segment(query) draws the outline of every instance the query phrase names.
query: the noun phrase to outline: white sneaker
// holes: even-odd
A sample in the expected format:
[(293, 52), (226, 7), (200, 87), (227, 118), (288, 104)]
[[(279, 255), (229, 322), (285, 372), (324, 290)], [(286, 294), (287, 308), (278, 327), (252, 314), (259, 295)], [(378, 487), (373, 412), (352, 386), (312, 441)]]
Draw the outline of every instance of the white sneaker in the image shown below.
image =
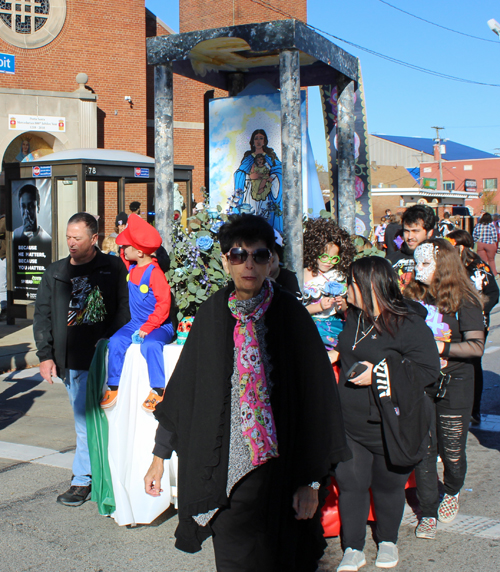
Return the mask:
[(376, 561), (375, 565), (380, 568), (391, 568), (396, 566), (399, 562), (398, 549), (394, 543), (390, 542), (380, 542), (378, 548), (378, 552)]
[(342, 560), (337, 568), (337, 572), (357, 572), (360, 568), (366, 564), (365, 556), (363, 551), (356, 550), (351, 548), (347, 548), (344, 553)]

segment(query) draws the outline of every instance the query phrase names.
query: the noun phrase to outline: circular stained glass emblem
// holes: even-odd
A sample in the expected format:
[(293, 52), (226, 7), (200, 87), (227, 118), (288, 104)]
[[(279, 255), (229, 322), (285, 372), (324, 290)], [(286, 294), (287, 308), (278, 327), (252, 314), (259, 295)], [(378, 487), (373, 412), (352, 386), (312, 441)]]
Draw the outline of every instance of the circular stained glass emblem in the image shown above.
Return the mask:
[(0, 0), (0, 37), (11, 45), (27, 49), (39, 48), (49, 43), (56, 38), (62, 29), (66, 16), (66, 0), (20, 0), (14, 1)]

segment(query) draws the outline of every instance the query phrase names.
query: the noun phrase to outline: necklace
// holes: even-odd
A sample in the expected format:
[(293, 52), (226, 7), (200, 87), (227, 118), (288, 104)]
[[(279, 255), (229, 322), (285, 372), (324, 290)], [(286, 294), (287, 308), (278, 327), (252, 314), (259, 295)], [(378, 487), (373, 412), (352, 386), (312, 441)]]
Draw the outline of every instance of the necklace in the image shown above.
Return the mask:
[[(360, 326), (361, 318), (361, 312), (358, 317), (358, 321), (354, 343), (351, 350), (355, 350), (356, 346), (366, 337), (368, 336), (368, 335), (374, 327), (375, 323), (374, 325), (373, 323), (366, 333), (362, 331), (362, 337), (358, 339), (358, 335)], [(377, 320), (378, 316), (375, 316), (375, 321)]]

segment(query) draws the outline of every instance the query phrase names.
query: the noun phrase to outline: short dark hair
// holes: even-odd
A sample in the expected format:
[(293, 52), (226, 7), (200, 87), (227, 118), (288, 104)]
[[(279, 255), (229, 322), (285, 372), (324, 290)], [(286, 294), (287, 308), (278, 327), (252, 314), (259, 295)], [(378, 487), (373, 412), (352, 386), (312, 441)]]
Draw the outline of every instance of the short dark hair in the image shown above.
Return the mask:
[(479, 224), (488, 224), (492, 222), (492, 217), (490, 213), (485, 212), (481, 217), (479, 221)]
[(248, 244), (253, 244), (261, 240), (265, 242), (267, 248), (272, 252), (275, 246), (275, 237), (273, 227), (262, 217), (249, 214), (242, 214), (240, 215), (233, 215), (229, 216), (228, 220), (220, 229), (218, 233), (218, 238), (222, 253), (225, 254), (235, 245)]
[(141, 205), (142, 204), (138, 201), (134, 201), (130, 203), (129, 208), (130, 210), (134, 212), (140, 209)]
[(27, 184), (25, 185), (19, 189), (18, 194), (18, 200), (19, 202), (23, 194), (29, 194), (33, 196), (33, 197), (37, 202), (39, 206), (40, 204), (40, 197), (38, 188), (35, 185), (31, 184)]
[(84, 212), (80, 212), (75, 214), (69, 219), (67, 225), (84, 222), (87, 227), (91, 235), (92, 236), (98, 233), (98, 222), (96, 218), (92, 215), (88, 213)]
[(445, 211), (443, 217), (446, 218), (450, 218), (450, 213), (447, 211)]
[(413, 224), (421, 223), (423, 228), (428, 232), (435, 228), (436, 220), (436, 216), (432, 208), (422, 205), (414, 205), (405, 211), (402, 216), (402, 222), (403, 228), (406, 223)]

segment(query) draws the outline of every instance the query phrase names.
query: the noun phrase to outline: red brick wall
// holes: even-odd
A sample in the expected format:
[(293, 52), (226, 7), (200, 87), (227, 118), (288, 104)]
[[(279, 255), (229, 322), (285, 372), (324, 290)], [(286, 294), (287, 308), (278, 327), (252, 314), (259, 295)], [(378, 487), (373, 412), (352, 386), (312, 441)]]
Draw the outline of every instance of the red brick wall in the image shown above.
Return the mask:
[[(464, 192), (464, 179), (472, 179), (476, 180), (478, 193), (483, 193), (483, 179), (497, 179), (497, 185), (500, 185), (500, 157), (498, 158), (456, 161), (442, 161), (443, 181), (455, 181), (455, 190)], [(420, 169), (420, 176), (427, 178), (437, 178), (439, 186), (439, 164), (437, 163), (422, 163)], [(466, 200), (466, 206), (472, 206), (474, 210), (474, 215), (478, 214), (483, 207), (483, 202), (481, 198)], [(497, 208), (497, 212), (500, 212), (500, 197), (498, 191), (494, 203)], [(425, 172), (425, 168), (430, 168), (432, 171)], [(472, 169), (465, 170), (464, 167), (472, 167)]]
[[(264, 22), (268, 21), (294, 18), (307, 22), (307, 0), (273, 0), (271, 5), (279, 11), (273, 10), (267, 6), (263, 6), (266, 2), (247, 0), (179, 0), (180, 12), (180, 33), (202, 29), (208, 29), (250, 23)], [(286, 14), (280, 14), (280, 10)]]

